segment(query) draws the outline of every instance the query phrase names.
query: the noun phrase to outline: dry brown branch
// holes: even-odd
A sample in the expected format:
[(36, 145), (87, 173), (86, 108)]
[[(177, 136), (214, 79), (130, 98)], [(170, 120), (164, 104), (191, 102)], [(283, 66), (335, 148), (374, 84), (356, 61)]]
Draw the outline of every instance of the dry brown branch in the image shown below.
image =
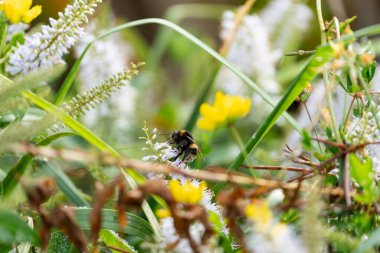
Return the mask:
[[(115, 165), (124, 168), (131, 168), (143, 173), (147, 173), (151, 172), (161, 174), (175, 174), (187, 177), (214, 182), (225, 182), (233, 184), (255, 186), (262, 187), (265, 189), (274, 189), (279, 188), (293, 190), (298, 187), (298, 182), (286, 182), (257, 178), (252, 178), (242, 173), (228, 171), (224, 168), (216, 166), (211, 166), (207, 167), (202, 170), (182, 170), (172, 166), (140, 161), (138, 160), (123, 158), (115, 158), (114, 156), (107, 154), (100, 154), (79, 150), (57, 149), (46, 147), (37, 147), (31, 144), (23, 143), (22, 144), (14, 145), (12, 150), (19, 153), (28, 153), (34, 156), (42, 156), (48, 158), (59, 158), (67, 160), (89, 164), (98, 163), (104, 165)], [(323, 194), (342, 196), (343, 192), (339, 189), (322, 190)], [(304, 172), (301, 176), (304, 177), (314, 172), (313, 170)], [(303, 185), (301, 190), (307, 190), (308, 185)]]
[(310, 171), (310, 169), (297, 167), (287, 166), (274, 166), (256, 165), (243, 165), (240, 167), (244, 168), (248, 168), (260, 170), (284, 170), (298, 172), (305, 172)]
[(223, 56), (225, 56), (232, 43), (238, 29), (239, 25), (242, 21), (244, 17), (249, 11), (252, 7), (256, 0), (247, 0), (243, 6), (238, 11), (234, 21), (234, 25), (227, 39), (224, 41), (223, 42), (219, 50), (219, 53)]

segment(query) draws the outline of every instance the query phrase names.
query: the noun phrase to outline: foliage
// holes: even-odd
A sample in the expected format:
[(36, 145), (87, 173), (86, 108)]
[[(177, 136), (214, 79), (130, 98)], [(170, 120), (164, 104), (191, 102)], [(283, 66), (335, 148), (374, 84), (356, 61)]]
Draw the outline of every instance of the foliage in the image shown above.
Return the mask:
[[(115, 19), (111, 6), (98, 0), (74, 0), (55, 18), (40, 26), (32, 22), (45, 7), (34, 6), (31, 0), (4, 1), (0, 5), (0, 252), (318, 252), (376, 252), (379, 246), (380, 226), (379, 210), (380, 146), (380, 80), (377, 71), (378, 41), (359, 38), (380, 34), (380, 24), (353, 32), (350, 27), (357, 17), (345, 20), (325, 19), (320, 0), (313, 5), (291, 0), (273, 0), (255, 5), (249, 0), (242, 7), (201, 4), (176, 5), (168, 9), (164, 19), (150, 18), (127, 22)], [(214, 49), (217, 42), (207, 33), (182, 21), (187, 18), (220, 18), (220, 49)], [(151, 47), (137, 27), (148, 24), (159, 24), (160, 28)], [(318, 17), (314, 21), (312, 13), (314, 7)], [(320, 34), (320, 41), (316, 41), (312, 34)], [(307, 40), (299, 34), (309, 34)]]

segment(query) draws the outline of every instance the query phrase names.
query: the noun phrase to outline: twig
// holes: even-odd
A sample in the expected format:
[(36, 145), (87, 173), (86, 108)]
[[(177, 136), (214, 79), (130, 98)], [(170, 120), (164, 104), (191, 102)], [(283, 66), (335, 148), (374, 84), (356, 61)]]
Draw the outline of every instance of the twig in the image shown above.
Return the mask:
[(317, 51), (315, 50), (299, 50), (295, 52), (291, 52), (285, 53), (285, 56), (300, 56), (313, 54)]
[(299, 172), (303, 172), (310, 171), (310, 169), (302, 168), (298, 167), (286, 166), (274, 166), (256, 165), (242, 165), (241, 168), (250, 168), (260, 170), (283, 170)]
[(317, 138), (311, 138), (311, 139), (316, 141), (319, 142), (335, 147), (337, 147), (341, 149), (343, 149), (348, 148), (346, 147), (348, 146), (343, 143), (334, 142), (329, 140)]
[[(241, 173), (228, 171), (224, 168), (215, 166), (211, 167), (212, 166), (207, 167), (202, 170), (182, 170), (172, 166), (159, 164), (124, 158), (115, 158), (114, 156), (107, 154), (99, 154), (78, 150), (61, 150), (44, 147), (37, 147), (31, 144), (25, 143), (11, 146), (13, 151), (21, 153), (28, 153), (34, 156), (42, 156), (48, 158), (60, 158), (71, 161), (86, 163), (95, 163), (97, 162), (104, 165), (116, 165), (125, 168), (131, 168), (143, 173), (147, 173), (151, 172), (161, 174), (175, 174), (185, 176), (185, 177), (216, 182), (225, 182), (233, 184), (248, 185), (255, 185), (261, 187), (274, 189), (279, 188), (293, 190), (298, 187), (298, 183), (294, 183), (284, 182), (259, 178), (253, 178)], [(325, 194), (342, 196), (343, 192), (339, 189), (326, 189), (321, 192)], [(301, 189), (307, 190), (309, 186), (303, 185)], [(308, 171), (303, 174), (307, 174), (310, 172)]]
[(249, 11), (252, 7), (256, 0), (247, 0), (243, 6), (238, 11), (234, 21), (234, 25), (232, 29), (229, 34), (227, 39), (223, 41), (223, 43), (220, 48), (219, 51), (219, 53), (223, 56), (225, 56), (232, 43), (235, 36), (238, 30), (239, 25), (242, 21), (245, 16)]
[(344, 162), (343, 167), (344, 165), (343, 172), (343, 183), (344, 195), (347, 206), (351, 206), (352, 202), (351, 204), (350, 187), (350, 173), (349, 166), (348, 155), (346, 154), (343, 159), (344, 159)]

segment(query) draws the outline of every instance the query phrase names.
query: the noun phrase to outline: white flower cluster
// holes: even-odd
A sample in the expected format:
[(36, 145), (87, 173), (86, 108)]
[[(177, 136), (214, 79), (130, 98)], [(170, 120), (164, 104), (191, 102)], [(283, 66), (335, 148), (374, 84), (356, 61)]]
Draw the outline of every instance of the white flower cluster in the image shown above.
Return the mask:
[(292, 229), (288, 226), (284, 224), (276, 224), (266, 233), (258, 232), (250, 233), (247, 239), (247, 245), (248, 249), (252, 252), (259, 253), (291, 253), (295, 252), (300, 253), (306, 253), (308, 252), (300, 239)]
[[(160, 220), (161, 230), (163, 236), (163, 240), (161, 243), (161, 248), (167, 248), (168, 245), (171, 245), (177, 241), (179, 237), (175, 229), (174, 224), (174, 220), (170, 217), (166, 218)], [(201, 238), (205, 230), (203, 224), (196, 222), (190, 226), (190, 235), (197, 245), (201, 245)], [(181, 253), (192, 253), (193, 251), (189, 243), (186, 239), (181, 239), (176, 245), (176, 247), (170, 252)], [(215, 248), (207, 247), (207, 245), (202, 245), (200, 248), (201, 252), (206, 252), (204, 253), (213, 252), (217, 252)]]
[(7, 43), (11, 41), (12, 37), (16, 34), (20, 33), (24, 33), (27, 28), (28, 30), (29, 26), (29, 25), (21, 22), (20, 23), (12, 24), (9, 27), (9, 29), (6, 41), (7, 41)]
[(72, 47), (79, 37), (83, 35), (83, 29), (79, 26), (88, 22), (87, 15), (90, 15), (94, 13), (94, 9), (101, 0), (75, 0), (74, 4), (66, 6), (64, 13), (59, 13), (59, 19), (57, 20), (50, 18), (50, 25), (45, 25), (41, 27), (41, 31), (30, 36), (26, 36), (25, 44), (14, 47), (9, 59), (9, 64), (5, 70), (11, 75), (24, 74), (37, 69), (43, 69), (51, 67), (57, 64), (64, 63), (62, 56), (68, 52), (68, 49)]
[(162, 164), (166, 164), (178, 167), (177, 164), (180, 163), (180, 158), (177, 158), (174, 162), (170, 161), (170, 159), (175, 158), (173, 157), (177, 156), (179, 151), (171, 146), (168, 142), (159, 142), (155, 141), (157, 137), (157, 130), (155, 127), (152, 131), (150, 135), (148, 128), (144, 127), (142, 130), (146, 133), (146, 137), (140, 137), (140, 139), (142, 139), (146, 140), (145, 144), (149, 146), (143, 148), (142, 150), (145, 151), (149, 151), (154, 153), (143, 157), (142, 160), (146, 161), (150, 161), (157, 162)]
[[(259, 85), (269, 92), (274, 93), (279, 92), (279, 86), (275, 79), (276, 62), (278, 61), (280, 55), (278, 51), (272, 51), (269, 38), (270, 35), (267, 29), (258, 15), (248, 15), (243, 18), (242, 22), (237, 31), (228, 53), (227, 58), (231, 63), (244, 73), (255, 78)], [(234, 25), (235, 14), (231, 11), (228, 11), (223, 14), (221, 37), (225, 41), (228, 37)]]
[[(86, 55), (83, 59), (78, 76), (80, 82), (83, 90), (91, 89), (95, 85), (115, 73), (122, 71), (132, 58), (132, 50), (128, 44), (123, 39), (119, 33), (109, 37), (98, 41), (87, 51)], [(113, 121), (110, 138), (117, 136), (119, 142), (127, 142), (129, 134), (125, 133), (130, 130), (134, 123), (133, 119), (135, 114), (136, 103), (138, 92), (132, 85), (126, 85), (109, 99), (93, 110), (90, 111), (82, 118), (86, 125), (97, 131), (103, 131), (103, 125), (99, 125), (99, 122)], [(96, 35), (95, 33), (99, 23), (95, 20), (85, 27), (86, 35), (79, 40), (75, 48), (75, 52), (78, 58), (87, 45), (95, 39)], [(110, 132), (109, 125), (105, 131)]]
[[(192, 170), (178, 158), (174, 161), (170, 160), (177, 156), (179, 151), (171, 146), (168, 142), (159, 142), (155, 141), (157, 137), (157, 130), (156, 128), (150, 133), (146, 126), (142, 129), (145, 133), (146, 137), (139, 137), (147, 142), (144, 143), (148, 146), (143, 148), (143, 151), (149, 151), (153, 153), (142, 158), (145, 161), (150, 161), (170, 165), (183, 170)], [(216, 214), (219, 218), (220, 230), (227, 235), (229, 232), (224, 221), (221, 208), (217, 203), (211, 202), (214, 195), (211, 189), (203, 189), (203, 194), (200, 203), (209, 214)], [(160, 220), (161, 231), (162, 235), (162, 248), (165, 248), (175, 242), (176, 242), (179, 237), (175, 230), (173, 218), (171, 216)], [(197, 244), (200, 244), (202, 236), (205, 230), (204, 226), (200, 223), (193, 223), (190, 228), (190, 234)], [(181, 239), (172, 252), (193, 252), (187, 239)], [(170, 174), (171, 179), (178, 180), (182, 185), (190, 178), (175, 174)], [(202, 252), (216, 252), (210, 250), (206, 245), (202, 245)], [(152, 174), (147, 177), (150, 178), (163, 178), (163, 175)], [(200, 181), (192, 178), (191, 184), (198, 186)]]
[(296, 50), (303, 38), (304, 34), (307, 30), (313, 17), (313, 13), (311, 9), (300, 1), (288, 0), (272, 0), (267, 6), (259, 15), (263, 23), (267, 28), (270, 34), (271, 42), (273, 48), (280, 49), (283, 53), (292, 50)]
[[(364, 111), (361, 117), (354, 117), (349, 128), (349, 130), (346, 136), (347, 140), (353, 144), (357, 144), (361, 143), (368, 142), (380, 141), (380, 132), (377, 126), (376, 120), (372, 112), (368, 112)], [(379, 179), (380, 177), (380, 145), (367, 145), (362, 151), (361, 155), (364, 157), (371, 157), (376, 174), (376, 178)], [(377, 105), (376, 108), (377, 113), (377, 117), (380, 121), (380, 105)]]
[[(303, 35), (308, 28), (312, 17), (312, 12), (308, 6), (295, 0), (273, 0), (259, 13), (251, 15), (246, 15), (239, 26), (234, 37), (227, 55), (227, 59), (240, 70), (247, 75), (253, 78), (262, 89), (274, 97), (280, 93), (281, 88), (276, 79), (276, 74), (277, 66), (284, 52), (286, 52), (298, 49)], [(230, 71), (223, 67), (218, 78), (218, 83), (222, 89), (231, 94), (240, 94), (246, 91), (246, 85)], [(221, 29), (220, 36), (222, 40), (229, 39), (230, 34), (235, 25), (235, 13), (231, 11), (224, 12), (221, 22)], [(259, 106), (262, 108), (270, 108), (267, 106), (262, 106), (264, 102), (256, 93), (252, 100), (256, 102), (253, 106)], [(267, 114), (267, 110), (260, 110), (260, 114)], [(255, 119), (259, 119), (264, 115), (259, 115)]]

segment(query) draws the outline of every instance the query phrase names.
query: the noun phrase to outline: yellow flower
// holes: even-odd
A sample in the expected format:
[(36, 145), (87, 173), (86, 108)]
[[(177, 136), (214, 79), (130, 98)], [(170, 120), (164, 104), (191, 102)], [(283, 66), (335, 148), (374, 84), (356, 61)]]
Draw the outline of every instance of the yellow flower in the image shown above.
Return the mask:
[(191, 182), (187, 180), (182, 186), (179, 181), (175, 180), (171, 180), (169, 183), (169, 189), (172, 195), (177, 202), (185, 203), (190, 204), (195, 204), (199, 202), (202, 198), (203, 194), (203, 191), (207, 186), (205, 182), (202, 182), (198, 185), (191, 184)]
[(262, 226), (266, 226), (270, 224), (273, 218), (273, 215), (266, 201), (253, 200), (246, 208), (245, 211), (247, 217), (257, 225)]
[(157, 217), (161, 218), (162, 219), (169, 217), (171, 217), (171, 213), (169, 209), (158, 209), (156, 212)]
[(198, 120), (197, 125), (200, 129), (211, 131), (218, 127), (231, 122), (239, 118), (243, 117), (247, 115), (250, 109), (251, 105), (251, 101), (249, 98), (245, 99), (243, 97), (239, 96), (226, 95), (219, 91), (215, 94), (215, 99), (213, 104), (203, 103), (200, 108), (200, 114), (203, 116)]
[(29, 23), (34, 19), (41, 13), (42, 9), (40, 5), (35, 6), (32, 8), (30, 8), (32, 4), (32, 0), (4, 0), (0, 2), (0, 10), (3, 11), (8, 20), (12, 23), (18, 23), (20, 22)]

